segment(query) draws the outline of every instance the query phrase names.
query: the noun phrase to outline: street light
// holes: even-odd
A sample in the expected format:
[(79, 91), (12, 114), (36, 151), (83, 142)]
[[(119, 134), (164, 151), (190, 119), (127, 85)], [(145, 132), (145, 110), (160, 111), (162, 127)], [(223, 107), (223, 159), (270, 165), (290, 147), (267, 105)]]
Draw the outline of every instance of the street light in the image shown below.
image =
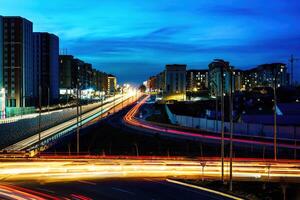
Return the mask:
[(274, 159), (276, 162), (277, 158), (277, 111), (276, 113), (277, 105), (277, 97), (276, 93), (277, 81), (277, 72), (276, 74), (273, 78), (274, 82), (273, 80), (273, 87), (274, 103), (274, 107), (273, 105), (274, 109)]
[(233, 84), (234, 78), (233, 80), (234, 73), (232, 69), (229, 69), (231, 73), (230, 74), (230, 106), (230, 177), (229, 190), (232, 191), (232, 169), (233, 145)]
[(216, 94), (216, 104), (215, 119), (215, 130), (217, 134), (218, 131), (218, 96), (217, 89), (218, 91), (216, 83), (212, 80), (211, 83), (214, 85), (216, 93), (215, 96)]
[(38, 119), (39, 125), (39, 134), (38, 136), (39, 140), (38, 151), (40, 154), (41, 148), (41, 97), (42, 89), (40, 83), (39, 86), (39, 121)]

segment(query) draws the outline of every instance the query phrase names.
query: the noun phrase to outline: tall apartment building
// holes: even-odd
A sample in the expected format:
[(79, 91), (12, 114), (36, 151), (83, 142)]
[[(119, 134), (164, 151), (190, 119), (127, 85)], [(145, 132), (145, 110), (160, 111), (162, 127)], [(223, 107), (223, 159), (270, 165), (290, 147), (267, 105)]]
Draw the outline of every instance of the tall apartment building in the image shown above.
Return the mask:
[(250, 90), (255, 87), (273, 87), (276, 82), (276, 87), (287, 86), (289, 85), (289, 74), (287, 70), (286, 64), (280, 63), (273, 63), (271, 64), (263, 64), (249, 70), (246, 70), (242, 73), (244, 74), (243, 87), (247, 89), (248, 90)]
[(170, 65), (166, 65), (165, 72), (165, 87), (164, 92), (165, 90), (164, 98), (168, 100), (168, 99), (179, 100), (185, 100), (186, 96), (186, 65), (182, 64), (172, 64)]
[(70, 90), (75, 88), (75, 83), (73, 82), (74, 78), (71, 77), (75, 75), (74, 73), (73, 75), (73, 61), (74, 57), (71, 55), (59, 55), (59, 88), (62, 89)]
[[(231, 72), (233, 69), (234, 68), (229, 65), (229, 62), (219, 59), (215, 59), (214, 61), (209, 64), (209, 86), (211, 95), (216, 96), (221, 96), (222, 94), (222, 85), (223, 87), (223, 93), (225, 94), (229, 94), (231, 85), (230, 80), (232, 80), (231, 77), (232, 73)], [(234, 83), (233, 86), (234, 88)]]
[(186, 86), (187, 91), (192, 92), (197, 92), (205, 90), (209, 89), (208, 88), (208, 70), (202, 70), (198, 69), (200, 70), (187, 70), (186, 81)]
[(34, 105), (34, 72), (33, 68), (32, 33), (32, 22), (24, 18), (20, 17), (8, 17), (4, 16), (6, 17), (1, 17), (0, 24), (1, 29), (0, 38), (0, 42), (2, 51), (0, 63), (1, 73), (0, 75), (2, 87), (5, 89), (6, 102), (5, 103), (7, 107), (21, 107), (30, 106)]
[(109, 74), (107, 78), (108, 85), (108, 89), (107, 93), (110, 95), (114, 95), (116, 91), (117, 85), (117, 80), (115, 76), (111, 74)]
[[(58, 59), (59, 51), (59, 39), (56, 35), (48, 33), (42, 33), (36, 32), (38, 33), (33, 33), (33, 59), (35, 75), (34, 80), (34, 93), (37, 98), (36, 105), (38, 105), (39, 93), (41, 91), (41, 100), (42, 105), (57, 103), (59, 99), (59, 57)], [(40, 91), (39, 86), (42, 90)]]
[(82, 89), (90, 89), (92, 85), (92, 76), (93, 74), (92, 69), (92, 65), (88, 63), (84, 63), (83, 68), (81, 68), (82, 81)]
[(98, 70), (94, 69), (93, 68), (92, 83), (92, 88), (96, 91), (102, 92), (102, 93), (107, 91), (107, 85), (108, 83), (107, 74)]
[(74, 58), (72, 61), (72, 83), (73, 83), (72, 87), (76, 89), (77, 88), (82, 89), (84, 88), (82, 88), (85, 82), (85, 80), (84, 73), (85, 75), (84, 68), (84, 61), (80, 60), (81, 59)]

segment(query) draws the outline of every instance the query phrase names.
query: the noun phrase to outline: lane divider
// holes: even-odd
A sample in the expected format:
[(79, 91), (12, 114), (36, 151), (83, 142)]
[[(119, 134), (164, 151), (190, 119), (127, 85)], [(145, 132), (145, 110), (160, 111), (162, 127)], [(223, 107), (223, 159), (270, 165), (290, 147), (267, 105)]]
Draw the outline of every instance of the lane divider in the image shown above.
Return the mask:
[(237, 200), (242, 200), (244, 199), (228, 194), (218, 191), (203, 187), (191, 184), (186, 183), (184, 182), (178, 181), (171, 179), (166, 179), (166, 181), (172, 183), (187, 187), (188, 187), (200, 190), (211, 193), (221, 196), (232, 199)]

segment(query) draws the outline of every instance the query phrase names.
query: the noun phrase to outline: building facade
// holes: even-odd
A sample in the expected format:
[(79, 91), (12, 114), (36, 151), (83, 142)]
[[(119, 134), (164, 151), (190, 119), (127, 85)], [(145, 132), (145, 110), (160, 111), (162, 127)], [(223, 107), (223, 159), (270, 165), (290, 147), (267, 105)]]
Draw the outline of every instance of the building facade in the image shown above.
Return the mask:
[(186, 96), (186, 65), (182, 64), (174, 64), (170, 65), (166, 65), (165, 72), (165, 79), (164, 98), (167, 100), (185, 100)]
[(242, 73), (244, 74), (243, 87), (247, 89), (245, 90), (250, 90), (256, 87), (274, 87), (274, 84), (276, 84), (276, 87), (288, 86), (289, 84), (289, 74), (287, 70), (286, 64), (280, 63), (273, 63), (271, 64), (263, 64), (249, 70), (246, 70)]
[(66, 89), (71, 90), (69, 89), (74, 89), (75, 84), (73, 81), (72, 75), (74, 76), (76, 74), (72, 74), (73, 71), (73, 61), (74, 57), (71, 55), (59, 55), (59, 88), (62, 89)]
[(58, 58), (59, 52), (59, 39), (56, 35), (48, 33), (33, 33), (33, 51), (34, 75), (35, 75), (34, 80), (35, 85), (34, 89), (34, 93), (36, 98), (36, 105), (40, 104), (38, 103), (39, 95), (41, 95), (41, 105), (44, 106), (44, 105), (57, 103), (59, 99), (59, 56)]
[(111, 74), (109, 74), (107, 78), (108, 82), (107, 80), (108, 84), (108, 89), (107, 94), (112, 95), (114, 95), (116, 91), (117, 87), (117, 80), (115, 76)]
[[(215, 59), (214, 61), (209, 64), (209, 84), (210, 94), (213, 96), (221, 96), (223, 91), (223, 94), (229, 94), (231, 86), (232, 75), (233, 71), (233, 67), (229, 65), (229, 62), (219, 59)], [(235, 90), (234, 85), (235, 84), (232, 84), (233, 88), (231, 89)]]
[(3, 34), (1, 47), (0, 47), (3, 51), (3, 57), (1, 60), (2, 70), (2, 86), (5, 90), (6, 99), (6, 103), (5, 103), (7, 107), (23, 107), (30, 106), (34, 105), (34, 72), (33, 68), (32, 27), (32, 22), (24, 18), (20, 17), (2, 17), (1, 21), (2, 21), (1, 31)]
[(208, 70), (187, 70), (186, 81), (186, 90), (190, 92), (197, 92), (205, 90), (209, 89), (208, 88)]

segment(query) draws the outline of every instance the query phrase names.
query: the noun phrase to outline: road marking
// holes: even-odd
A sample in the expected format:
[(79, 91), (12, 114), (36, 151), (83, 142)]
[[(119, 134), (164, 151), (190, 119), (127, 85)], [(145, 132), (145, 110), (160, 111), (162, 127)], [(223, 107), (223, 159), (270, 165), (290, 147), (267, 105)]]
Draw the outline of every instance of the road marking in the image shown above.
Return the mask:
[(131, 192), (130, 191), (119, 188), (115, 187), (111, 187), (112, 189), (118, 191), (126, 193), (131, 195), (135, 195), (135, 193)]
[(166, 181), (172, 183), (184, 186), (189, 187), (196, 189), (205, 191), (207, 192), (216, 194), (222, 196), (232, 199), (237, 200), (243, 200), (243, 199), (232, 195), (217, 191), (203, 187), (190, 184), (174, 180), (170, 179), (166, 179)]

